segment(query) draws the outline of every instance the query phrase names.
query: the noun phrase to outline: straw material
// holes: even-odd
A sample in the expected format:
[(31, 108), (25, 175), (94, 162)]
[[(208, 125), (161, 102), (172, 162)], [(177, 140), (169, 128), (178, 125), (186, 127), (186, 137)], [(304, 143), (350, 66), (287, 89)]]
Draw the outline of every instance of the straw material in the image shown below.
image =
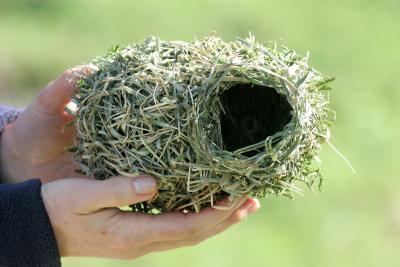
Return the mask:
[(318, 169), (311, 165), (319, 151), (321, 144), (328, 139), (330, 126), (334, 116), (322, 91), (327, 89), (331, 79), (324, 79), (320, 73), (308, 66), (307, 59), (284, 47), (279, 47), (274, 43), (263, 45), (256, 43), (253, 36), (227, 43), (213, 35), (202, 40), (192, 42), (172, 41), (168, 42), (152, 37), (124, 48), (115, 47), (105, 56), (93, 60), (91, 73), (80, 77), (79, 88), (73, 100), (78, 106), (75, 123), (78, 131), (76, 144), (72, 149), (83, 173), (98, 179), (105, 179), (115, 175), (136, 176), (140, 173), (146, 173), (158, 178), (158, 193), (151, 202), (134, 205), (132, 210), (154, 213), (176, 210), (198, 211), (204, 207), (211, 206), (224, 197), (247, 194), (257, 197), (278, 194), (290, 196), (299, 191), (293, 182), (300, 181), (312, 188), (314, 181), (321, 181), (322, 177)]

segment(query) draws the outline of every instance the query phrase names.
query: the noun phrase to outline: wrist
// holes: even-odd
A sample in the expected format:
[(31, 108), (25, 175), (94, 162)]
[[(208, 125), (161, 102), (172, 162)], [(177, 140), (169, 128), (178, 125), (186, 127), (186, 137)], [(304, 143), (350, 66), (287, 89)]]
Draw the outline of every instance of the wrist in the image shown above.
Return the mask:
[(0, 135), (0, 176), (3, 181), (8, 182), (19, 182), (23, 176), (23, 165), (22, 167), (23, 162), (20, 161), (14, 144), (12, 132), (12, 124), (10, 124), (5, 127), (3, 132)]
[(60, 256), (65, 256), (65, 254), (63, 251), (63, 243), (61, 242), (61, 238), (59, 232), (59, 227), (55, 224), (54, 215), (54, 211), (51, 207), (50, 202), (49, 204), (49, 199), (51, 196), (51, 192), (49, 192), (49, 184), (42, 184), (41, 189), (41, 195), (44, 206), (51, 226), (54, 234), (55, 239), (57, 243), (57, 246)]

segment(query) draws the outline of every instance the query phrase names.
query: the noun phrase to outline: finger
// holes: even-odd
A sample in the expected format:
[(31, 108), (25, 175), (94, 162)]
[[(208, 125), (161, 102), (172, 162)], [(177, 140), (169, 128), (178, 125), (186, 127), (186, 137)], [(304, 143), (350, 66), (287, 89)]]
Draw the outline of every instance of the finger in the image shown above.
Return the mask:
[(76, 89), (76, 83), (79, 78), (81, 72), (85, 72), (87, 67), (83, 66), (77, 66), (66, 71), (62, 74), (55, 80), (49, 83), (39, 94), (37, 98), (37, 108), (44, 113), (51, 114), (58, 113), (62, 113), (64, 110), (64, 106), (69, 102), (71, 97)]
[(245, 219), (248, 215), (253, 213), (260, 208), (260, 204), (257, 199), (249, 198), (244, 204), (237, 209), (225, 220), (219, 224), (200, 234), (183, 240), (171, 241), (157, 242), (149, 244), (144, 245), (136, 249), (139, 254), (142, 255), (147, 254), (153, 252), (159, 252), (167, 250), (179, 248), (181, 247), (197, 245), (207, 239), (223, 232), (232, 226)]
[[(141, 228), (141, 233), (143, 233), (144, 237), (139, 239), (148, 243), (160, 241), (183, 240), (196, 235), (218, 224), (227, 218), (240, 206), (246, 201), (247, 197), (243, 197), (236, 200), (236, 202), (231, 209), (224, 210), (220, 210), (210, 207), (204, 209), (198, 213), (189, 213), (185, 214), (181, 212), (164, 213), (156, 216), (138, 216), (134, 213), (125, 215), (128, 221), (130, 219), (138, 221)], [(228, 206), (232, 206), (232, 203), (224, 203)], [(136, 228), (131, 231), (134, 232), (138, 232)]]
[(88, 214), (106, 208), (126, 206), (152, 199), (156, 192), (156, 182), (153, 177), (146, 175), (141, 175), (135, 178), (129, 178), (120, 176), (101, 181), (97, 180), (79, 179), (79, 183), (75, 183), (77, 186), (73, 192), (71, 199), (76, 199), (76, 202), (73, 202), (73, 207), (74, 211), (80, 214)]

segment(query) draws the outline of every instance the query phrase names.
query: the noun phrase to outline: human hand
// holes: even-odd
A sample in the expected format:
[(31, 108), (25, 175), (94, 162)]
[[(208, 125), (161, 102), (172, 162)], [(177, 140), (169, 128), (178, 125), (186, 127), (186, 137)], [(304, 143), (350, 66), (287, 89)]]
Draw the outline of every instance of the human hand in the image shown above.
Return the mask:
[(156, 181), (150, 176), (141, 176), (136, 178), (116, 177), (102, 181), (87, 179), (66, 179), (55, 181), (42, 185), (42, 197), (55, 234), (61, 256), (83, 256), (128, 259), (133, 259), (152, 252), (168, 250), (180, 247), (194, 245), (225, 230), (259, 208), (259, 202), (255, 199), (244, 197), (228, 203), (227, 199), (219, 205), (232, 206), (231, 209), (220, 210), (210, 207), (204, 209), (198, 213), (189, 213), (175, 212), (153, 215), (119, 210), (117, 207), (130, 205), (152, 199), (156, 193)]
[(78, 169), (72, 158), (72, 153), (66, 152), (64, 148), (73, 144), (75, 132), (75, 127), (70, 127), (64, 130), (64, 126), (74, 118), (64, 111), (64, 106), (69, 102), (75, 88), (76, 80), (73, 79), (75, 73), (84, 71), (84, 67), (78, 67), (69, 70), (64, 73), (54, 81), (50, 82), (38, 95), (30, 105), (23, 111), (15, 122), (7, 126), (1, 136), (0, 154), (1, 160), (1, 178), (9, 182), (19, 182), (31, 178), (39, 178), (44, 182), (56, 179), (70, 177), (84, 177), (74, 171)]

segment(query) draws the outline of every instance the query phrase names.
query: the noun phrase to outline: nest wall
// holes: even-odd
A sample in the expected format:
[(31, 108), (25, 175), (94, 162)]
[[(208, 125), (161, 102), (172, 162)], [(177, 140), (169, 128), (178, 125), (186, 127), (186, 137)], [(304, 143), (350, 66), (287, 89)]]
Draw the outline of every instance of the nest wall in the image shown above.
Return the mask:
[(252, 36), (232, 42), (225, 42), (213, 35), (202, 40), (189, 43), (180, 41), (167, 42), (153, 37), (124, 48), (115, 47), (108, 54), (93, 61), (91, 74), (80, 77), (79, 88), (73, 101), (78, 105), (75, 123), (78, 131), (77, 140), (73, 150), (82, 172), (98, 179), (106, 179), (115, 175), (135, 176), (142, 172), (155, 176), (158, 182), (158, 193), (152, 201), (132, 206), (134, 210), (155, 213), (173, 210), (199, 210), (227, 196), (236, 196), (247, 194), (259, 197), (275, 194), (290, 196), (299, 191), (293, 181), (300, 181), (311, 187), (315, 181), (320, 181), (322, 177), (318, 169), (312, 163), (320, 150), (320, 146), (329, 136), (329, 128), (334, 116), (322, 91), (327, 89), (330, 81), (308, 65), (306, 59), (285, 47), (278, 47), (273, 43), (262, 45), (257, 43)]

